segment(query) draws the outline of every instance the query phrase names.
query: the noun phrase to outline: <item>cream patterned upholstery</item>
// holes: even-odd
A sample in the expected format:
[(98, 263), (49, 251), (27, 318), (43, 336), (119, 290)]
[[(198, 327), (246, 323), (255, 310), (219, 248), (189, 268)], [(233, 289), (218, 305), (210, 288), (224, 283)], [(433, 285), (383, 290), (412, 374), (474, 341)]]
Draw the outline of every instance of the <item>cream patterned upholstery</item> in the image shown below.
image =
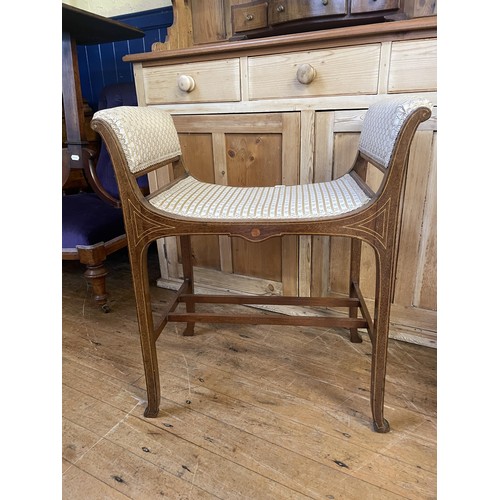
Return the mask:
[(406, 120), (413, 110), (423, 106), (428, 107), (432, 112), (432, 103), (426, 99), (410, 96), (403, 96), (399, 97), (393, 97), (378, 102), (370, 106), (365, 116), (360, 138), (359, 149), (362, 153), (371, 158), (384, 167), (387, 168), (391, 160), (394, 145), (398, 135)]
[(217, 220), (257, 220), (315, 219), (340, 215), (356, 209), (367, 203), (370, 199), (351, 176), (347, 174), (336, 180), (327, 182), (302, 185), (265, 187), (235, 187), (218, 185), (201, 182), (190, 176), (183, 179), (168, 189), (149, 200), (157, 208), (170, 214), (198, 219)]
[(130, 171), (135, 174), (153, 165), (173, 158), (181, 154), (181, 150), (176, 129), (170, 114), (157, 108), (135, 107), (122, 106), (103, 110), (95, 113), (94, 118), (101, 118), (110, 125), (120, 140)]
[[(349, 173), (338, 179), (327, 182), (289, 186), (259, 187), (232, 187), (201, 182), (189, 175), (153, 197), (148, 201), (158, 209), (168, 214), (200, 220), (274, 220), (309, 219), (314, 220), (348, 213), (366, 204), (371, 199)], [(135, 174), (151, 166), (181, 155), (179, 140), (172, 118), (168, 112), (155, 107), (118, 107), (97, 112), (94, 118), (101, 118), (109, 124), (121, 142), (130, 171)], [(360, 151), (386, 168), (390, 164), (394, 145), (400, 131), (411, 112), (422, 105), (432, 109), (432, 102), (410, 96), (404, 96), (381, 101), (371, 106), (366, 114), (360, 139)]]

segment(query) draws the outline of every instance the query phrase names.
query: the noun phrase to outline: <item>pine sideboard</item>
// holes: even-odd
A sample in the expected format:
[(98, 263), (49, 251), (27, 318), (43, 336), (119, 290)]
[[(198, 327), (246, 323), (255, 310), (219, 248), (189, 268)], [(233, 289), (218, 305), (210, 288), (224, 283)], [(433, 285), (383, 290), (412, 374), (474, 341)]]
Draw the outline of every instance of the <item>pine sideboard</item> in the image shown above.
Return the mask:
[[(431, 346), (436, 345), (436, 183), (437, 111), (436, 43), (437, 19), (429, 17), (249, 40), (208, 44), (184, 49), (157, 51), (127, 56), (123, 59), (133, 64), (139, 106), (159, 106), (172, 113), (180, 138), (185, 162), (189, 170), (201, 180), (230, 185), (274, 185), (324, 181), (340, 176), (350, 167), (355, 155), (364, 114), (371, 103), (389, 95), (409, 93), (425, 96), (434, 103), (433, 117), (418, 129), (411, 152), (403, 202), (391, 321), (391, 337)], [(195, 278), (198, 289), (264, 294), (340, 296), (348, 292), (347, 266), (350, 246), (345, 239), (306, 236), (278, 238), (256, 243), (226, 236), (194, 237)], [(178, 288), (182, 275), (177, 241), (172, 238), (158, 241), (161, 275), (157, 285), (169, 288)], [(367, 246), (363, 249), (361, 287), (371, 307), (374, 287), (374, 262), (371, 250)], [(149, 179), (153, 188), (174, 178), (176, 172), (167, 170)], [(368, 178), (375, 188), (379, 179), (375, 168)]]

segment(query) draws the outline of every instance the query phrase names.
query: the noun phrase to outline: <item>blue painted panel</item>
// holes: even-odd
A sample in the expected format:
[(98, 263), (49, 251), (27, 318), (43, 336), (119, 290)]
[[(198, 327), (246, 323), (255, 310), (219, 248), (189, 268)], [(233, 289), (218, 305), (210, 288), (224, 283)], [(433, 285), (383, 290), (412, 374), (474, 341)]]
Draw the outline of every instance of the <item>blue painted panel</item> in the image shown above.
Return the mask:
[(118, 82), (128, 82), (133, 80), (133, 69), (131, 64), (123, 61), (123, 56), (124, 56), (130, 53), (128, 41), (123, 41), (114, 43), (115, 54), (116, 72), (116, 78)]
[[(102, 69), (101, 44), (97, 45), (93, 45), (85, 46), (82, 52), (78, 46), (78, 60), (82, 92), (83, 98), (87, 100), (90, 106), (94, 110), (98, 109), (96, 107), (100, 90), (104, 87), (104, 78)], [(88, 87), (84, 87), (84, 76), (88, 83)], [(82, 63), (82, 58), (84, 62), (84, 66)]]
[[(141, 39), (136, 39), (128, 41), (130, 50), (130, 53), (142, 53), (147, 51), (151, 49), (150, 48), (146, 49), (146, 45), (144, 39), (145, 38)], [(160, 40), (163, 41), (165, 40)]]
[(132, 64), (123, 61), (124, 56), (130, 54), (149, 52), (153, 43), (160, 41), (164, 42), (167, 35), (167, 27), (171, 26), (173, 21), (173, 8), (169, 6), (164, 8), (113, 17), (114, 19), (142, 30), (145, 34), (144, 38), (103, 44), (82, 46), (77, 47), (79, 70), (83, 98), (87, 101), (93, 110), (97, 110), (99, 95), (104, 86), (115, 83), (133, 82), (133, 73)]

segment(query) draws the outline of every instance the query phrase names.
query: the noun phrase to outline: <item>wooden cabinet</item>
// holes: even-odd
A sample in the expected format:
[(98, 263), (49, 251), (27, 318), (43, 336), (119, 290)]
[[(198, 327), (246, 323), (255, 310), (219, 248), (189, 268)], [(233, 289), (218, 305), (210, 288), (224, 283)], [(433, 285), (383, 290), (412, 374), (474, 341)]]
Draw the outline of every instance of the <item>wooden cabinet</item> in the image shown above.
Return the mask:
[[(158, 105), (173, 113), (187, 167), (202, 180), (230, 185), (269, 185), (317, 182), (339, 177), (349, 168), (356, 153), (364, 115), (370, 104), (388, 95), (409, 92), (427, 97), (436, 104), (436, 18), (420, 18), (410, 20), (255, 40), (222, 43), (191, 48), (126, 56), (133, 62), (139, 105)], [(235, 238), (210, 236), (196, 238), (193, 247), (196, 263), (195, 275), (200, 290), (229, 290), (247, 293), (301, 295), (342, 295), (348, 292), (348, 278), (343, 266), (349, 258), (349, 242), (343, 239), (308, 236), (273, 239), (257, 244)], [(428, 345), (436, 343), (436, 106), (432, 118), (418, 129), (412, 149), (403, 202), (391, 322), (391, 336)], [(160, 286), (176, 288), (182, 275), (176, 239), (159, 241), (161, 271)], [(363, 249), (361, 286), (370, 306), (374, 285), (374, 260), (371, 249)], [(183, 75), (192, 76), (196, 86), (189, 92), (179, 90), (178, 78)], [(161, 184), (173, 176), (173, 172), (166, 171), (151, 179), (152, 184)], [(374, 188), (380, 179), (379, 171), (369, 171), (368, 181)]]
[(143, 73), (144, 95), (144, 103), (148, 105), (186, 102), (190, 103), (207, 102), (240, 101), (240, 67), (238, 58), (232, 58), (217, 61), (188, 63), (146, 68)]
[(435, 39), (430, 40), (406, 41), (394, 42), (391, 47), (391, 55), (389, 61), (390, 68), (388, 84), (388, 92), (393, 93), (423, 91), (431, 89), (436, 91), (437, 85), (437, 43)]
[[(377, 92), (380, 57), (380, 44), (370, 44), (365, 46), (347, 47), (310, 51), (304, 51), (253, 57), (248, 57), (248, 84), (249, 96), (250, 100), (265, 99), (278, 99), (286, 96), (299, 98), (315, 96), (315, 97), (348, 94), (373, 94)], [(309, 79), (301, 82), (299, 73), (304, 66), (310, 69), (311, 75)]]
[(351, 14), (359, 14), (369, 12), (381, 12), (386, 11), (397, 10), (400, 6), (400, 0), (351, 0)]
[[(435, 111), (433, 117), (419, 128), (412, 146), (402, 210), (402, 220), (400, 229), (395, 287), (391, 315), (391, 335), (398, 338), (433, 345), (436, 340), (436, 184), (437, 119)], [(315, 118), (315, 144), (313, 180), (320, 181), (341, 176), (349, 166), (357, 151), (360, 130), (365, 110), (317, 111)], [(346, 294), (348, 289), (348, 261), (350, 249), (349, 241), (341, 238), (328, 238), (311, 237), (306, 259), (311, 261), (310, 274), (304, 274), (304, 289), (310, 287), (305, 282), (310, 281), (311, 293), (315, 295)], [(361, 287), (371, 306), (375, 283), (373, 251), (363, 243), (361, 279)], [(373, 187), (377, 186), (380, 173), (374, 169), (369, 172), (367, 181)], [(325, 137), (331, 137), (329, 143), (323, 143)]]
[(152, 50), (174, 49), (225, 41), (255, 38), (350, 26), (399, 20), (425, 16), (435, 16), (437, 11), (437, 0), (171, 0), (174, 10), (174, 23), (169, 29), (167, 41), (153, 44)]
[(397, 13), (400, 8), (400, 0), (254, 0), (250, 1), (232, 0), (226, 0), (225, 9), (231, 8), (231, 21), (226, 27), (228, 38), (235, 37), (259, 37), (287, 33), (291, 33), (342, 26), (384, 21), (386, 16)]
[(304, 18), (316, 18), (326, 16), (334, 16), (347, 14), (347, 4), (346, 0), (334, 0), (326, 2), (319, 0), (306, 2), (299, 0), (269, 0), (268, 5), (268, 19), (269, 25), (274, 25), (293, 21), (304, 20)]
[(253, 2), (240, 5), (233, 5), (231, 11), (231, 27), (233, 33), (240, 33), (253, 30), (267, 28), (268, 24), (268, 6), (267, 2), (262, 2)]

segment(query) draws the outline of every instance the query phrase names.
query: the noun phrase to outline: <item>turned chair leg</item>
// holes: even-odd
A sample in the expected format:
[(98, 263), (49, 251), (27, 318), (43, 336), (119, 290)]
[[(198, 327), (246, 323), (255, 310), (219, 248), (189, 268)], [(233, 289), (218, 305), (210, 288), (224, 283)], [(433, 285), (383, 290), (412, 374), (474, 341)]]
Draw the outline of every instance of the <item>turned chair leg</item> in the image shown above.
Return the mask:
[[(350, 298), (357, 298), (357, 293), (354, 286), (354, 283), (359, 284), (360, 276), (361, 246), (361, 241), (356, 238), (351, 238), (350, 274)], [(358, 328), (350, 328), (350, 340), (354, 343), (361, 343), (362, 339), (358, 332)], [(349, 318), (357, 318), (358, 312), (358, 307), (353, 307), (349, 309)]]
[[(194, 277), (192, 261), (192, 256), (191, 239), (190, 235), (180, 236), (182, 261), (184, 280), (187, 285), (187, 294), (194, 294)], [(183, 333), (184, 336), (193, 336), (195, 323), (193, 322), (188, 322)], [(186, 312), (190, 313), (195, 312), (195, 306), (194, 302), (186, 302)]]
[(136, 304), (141, 347), (144, 367), (148, 403), (143, 416), (150, 418), (158, 416), (161, 397), (160, 394), (160, 385), (156, 344), (156, 338), (151, 303), (149, 284), (149, 277), (147, 263), (147, 253), (149, 244), (142, 248), (137, 248), (134, 252), (130, 252), (130, 259)]
[(391, 295), (391, 280), (386, 278), (391, 277), (392, 266), (391, 259), (387, 256), (381, 256), (376, 252), (377, 271), (375, 299), (374, 322), (374, 332), (372, 342), (371, 394), (371, 405), (375, 431), (382, 433), (388, 432), (390, 428), (388, 421), (384, 417), (384, 406), (385, 384), (388, 344), (390, 317)]
[(108, 273), (104, 265), (100, 264), (101, 265), (87, 265), (86, 271), (84, 272), (84, 276), (92, 287), (92, 292), (94, 300), (101, 308), (104, 312), (109, 313), (110, 308), (107, 302), (108, 296), (106, 289), (106, 284), (105, 279)]
[(86, 265), (84, 276), (92, 288), (92, 293), (94, 300), (101, 308), (106, 313), (110, 311), (110, 308), (107, 302), (108, 298), (108, 295), (106, 291), (106, 277), (108, 273), (103, 263), (106, 258), (106, 252), (103, 244), (98, 246), (88, 247), (77, 247), (79, 259), (81, 263)]

